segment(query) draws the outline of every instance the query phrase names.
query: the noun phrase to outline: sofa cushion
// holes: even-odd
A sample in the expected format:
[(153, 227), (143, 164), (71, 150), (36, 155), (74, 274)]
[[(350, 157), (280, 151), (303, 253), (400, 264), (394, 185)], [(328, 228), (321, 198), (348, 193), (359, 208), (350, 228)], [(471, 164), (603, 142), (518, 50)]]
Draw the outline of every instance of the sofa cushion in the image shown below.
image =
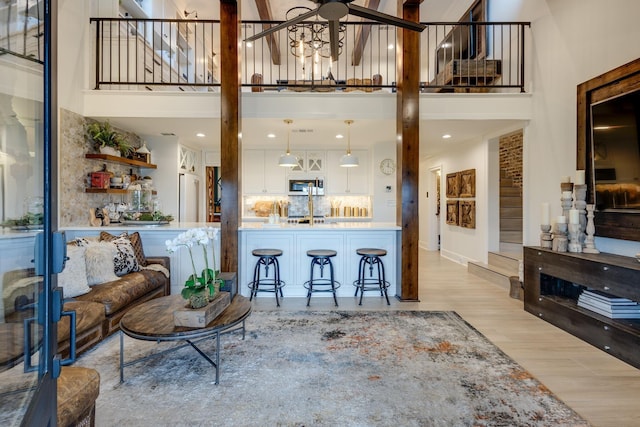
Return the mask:
[(136, 272), (140, 270), (133, 247), (129, 239), (123, 236), (110, 241), (116, 246), (116, 253), (114, 257), (114, 271), (117, 276), (122, 276), (129, 273)]
[(58, 274), (58, 285), (64, 289), (64, 298), (70, 298), (84, 294), (90, 291), (90, 287), (88, 286), (87, 277), (85, 257), (86, 247), (73, 244), (67, 244), (67, 258), (63, 271)]
[(121, 277), (117, 280), (93, 286), (90, 293), (80, 296), (75, 299), (83, 301), (92, 301), (100, 303), (104, 305), (106, 315), (109, 316), (127, 306), (151, 291), (160, 287), (164, 286), (166, 279), (162, 273), (151, 270), (144, 270), (136, 273), (131, 273)]
[[(78, 336), (82, 332), (101, 324), (105, 319), (105, 310), (103, 305), (98, 303), (87, 301), (69, 301), (64, 304), (64, 311), (76, 311), (76, 333)], [(70, 332), (69, 328), (70, 320), (70, 316), (63, 316), (58, 325), (58, 343), (69, 339)]]
[(61, 375), (57, 380), (57, 425), (62, 427), (74, 425), (93, 425), (93, 419), (95, 406), (95, 402), (99, 394), (100, 378), (99, 373), (94, 369), (74, 366), (70, 367), (64, 366), (61, 371)]
[(114, 258), (116, 251), (115, 244), (108, 242), (89, 243), (86, 248), (85, 257), (87, 273), (87, 283), (91, 286), (119, 279), (114, 272)]
[(136, 232), (129, 234), (128, 232), (124, 232), (117, 236), (115, 236), (105, 231), (102, 231), (99, 237), (101, 241), (112, 241), (119, 238), (127, 238), (130, 242), (132, 246), (138, 265), (142, 267), (147, 265), (148, 263), (145, 256), (140, 235), (138, 232)]

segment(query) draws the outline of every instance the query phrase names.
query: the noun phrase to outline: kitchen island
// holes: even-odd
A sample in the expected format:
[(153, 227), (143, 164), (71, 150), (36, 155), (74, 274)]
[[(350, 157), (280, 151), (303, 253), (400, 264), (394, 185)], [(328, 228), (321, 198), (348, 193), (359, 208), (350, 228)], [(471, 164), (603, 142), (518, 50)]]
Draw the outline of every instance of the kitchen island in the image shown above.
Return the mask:
[[(337, 251), (337, 256), (331, 259), (334, 267), (335, 279), (342, 284), (337, 291), (338, 297), (353, 297), (356, 289), (351, 285), (357, 278), (360, 257), (355, 253), (358, 248), (371, 247), (387, 250), (387, 255), (381, 258), (385, 267), (386, 279), (390, 284), (389, 293), (393, 296), (400, 285), (398, 264), (400, 260), (397, 248), (401, 228), (393, 223), (365, 222), (343, 222), (316, 224), (273, 224), (244, 222), (239, 229), (240, 234), (239, 275), (239, 291), (244, 295), (249, 296), (248, 282), (253, 279), (253, 271), (257, 258), (251, 254), (254, 249), (265, 248), (279, 249), (283, 251), (283, 255), (279, 257), (281, 279), (286, 282), (283, 292), (285, 297), (306, 297), (307, 291), (303, 285), (309, 278), (311, 258), (306, 255), (307, 251), (313, 249), (331, 249)], [(317, 293), (311, 299), (322, 297), (331, 297), (331, 293)], [(272, 293), (258, 293), (258, 297), (273, 297)], [(376, 292), (367, 292), (364, 297), (374, 296)]]

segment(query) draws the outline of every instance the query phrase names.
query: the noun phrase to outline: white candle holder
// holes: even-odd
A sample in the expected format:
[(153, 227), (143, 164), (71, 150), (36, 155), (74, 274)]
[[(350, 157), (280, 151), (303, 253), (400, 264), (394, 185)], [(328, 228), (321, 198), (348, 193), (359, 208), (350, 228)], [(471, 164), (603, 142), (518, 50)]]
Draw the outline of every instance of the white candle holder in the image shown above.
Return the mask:
[(567, 223), (556, 223), (554, 227), (553, 234), (552, 246), (552, 250), (558, 252), (567, 252), (568, 241), (566, 236), (567, 232)]
[(541, 224), (543, 225), (540, 225), (541, 230), (540, 239), (540, 245), (542, 248), (551, 249), (552, 247), (552, 242), (553, 238), (551, 232), (550, 234), (551, 229), (551, 225), (550, 224), (544, 225), (546, 224)]
[(569, 242), (568, 245), (568, 252), (578, 253), (582, 252), (582, 245), (580, 241), (581, 226), (577, 223), (572, 223), (568, 225)]
[(587, 185), (574, 185), (575, 209), (579, 210), (579, 224), (581, 225), (580, 234), (579, 238), (582, 245), (584, 246), (586, 236), (585, 232), (587, 223), (587, 217), (586, 219), (587, 212), (586, 208), (587, 202), (586, 204)]
[(570, 192), (564, 191), (563, 190), (562, 195), (560, 201), (561, 201), (562, 213), (563, 216), (567, 218), (567, 221), (569, 218), (569, 212), (572, 207), (573, 207), (573, 199)]
[(594, 237), (595, 235), (594, 214), (594, 210), (595, 206), (592, 204), (586, 204), (587, 218), (586, 233), (583, 252), (586, 253), (596, 254), (601, 252), (595, 248), (595, 241)]

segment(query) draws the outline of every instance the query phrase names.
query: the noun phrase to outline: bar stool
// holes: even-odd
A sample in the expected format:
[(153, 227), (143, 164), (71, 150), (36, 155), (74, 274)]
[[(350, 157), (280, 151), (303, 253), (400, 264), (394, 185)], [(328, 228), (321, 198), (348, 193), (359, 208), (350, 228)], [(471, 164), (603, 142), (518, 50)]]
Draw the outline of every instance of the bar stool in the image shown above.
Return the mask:
[[(380, 291), (380, 295), (386, 298), (387, 305), (390, 305), (387, 290), (390, 284), (385, 279), (384, 265), (380, 257), (384, 256), (388, 253), (385, 249), (370, 248), (361, 248), (356, 250), (356, 253), (361, 256), (359, 264), (359, 268), (358, 279), (352, 283), (356, 288), (355, 297), (360, 291), (360, 296), (359, 305), (362, 305), (363, 296), (365, 291), (377, 290)], [(366, 270), (368, 266), (369, 272), (369, 277), (366, 277)], [(376, 268), (377, 277), (374, 277), (374, 265)]]
[[(259, 257), (254, 268), (253, 280), (247, 285), (251, 289), (250, 300), (260, 292), (272, 292), (275, 294), (277, 306), (279, 307), (279, 296), (283, 298), (282, 288), (286, 283), (280, 279), (280, 273), (278, 257), (282, 255), (284, 251), (277, 249), (256, 249), (252, 251), (252, 255)], [(269, 268), (271, 265), (273, 269), (273, 278), (269, 278)], [(262, 270), (264, 270), (264, 277), (261, 277)]]
[[(340, 286), (340, 283), (335, 280), (333, 266), (331, 258), (336, 256), (337, 252), (333, 250), (307, 250), (307, 256), (311, 257), (310, 272), (310, 280), (304, 283), (304, 287), (308, 289), (307, 298), (307, 306), (310, 306), (310, 299), (313, 292), (332, 292), (334, 301), (336, 308), (338, 305), (336, 291)], [(324, 270), (325, 266), (329, 266), (329, 278), (324, 278)], [(319, 267), (320, 278), (314, 277), (314, 271), (316, 266)]]

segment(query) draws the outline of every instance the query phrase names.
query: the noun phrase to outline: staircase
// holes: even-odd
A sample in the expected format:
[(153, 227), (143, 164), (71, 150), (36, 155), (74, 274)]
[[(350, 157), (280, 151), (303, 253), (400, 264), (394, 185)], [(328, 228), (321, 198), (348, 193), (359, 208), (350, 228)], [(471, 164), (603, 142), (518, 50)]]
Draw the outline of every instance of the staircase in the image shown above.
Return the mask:
[(514, 276), (518, 276), (519, 272), (519, 264), (522, 259), (522, 251), (518, 252), (489, 252), (488, 257), (488, 264), (470, 261), (468, 264), (468, 272), (475, 275), (483, 278), (488, 281), (497, 285), (506, 290), (510, 290), (510, 282), (509, 277)]
[(505, 172), (501, 170), (500, 191), (500, 252), (488, 252), (488, 264), (473, 262), (468, 262), (468, 271), (508, 290), (510, 289), (510, 276), (519, 276), (519, 264), (522, 259), (522, 192), (520, 188), (513, 185), (512, 179), (505, 176)]

